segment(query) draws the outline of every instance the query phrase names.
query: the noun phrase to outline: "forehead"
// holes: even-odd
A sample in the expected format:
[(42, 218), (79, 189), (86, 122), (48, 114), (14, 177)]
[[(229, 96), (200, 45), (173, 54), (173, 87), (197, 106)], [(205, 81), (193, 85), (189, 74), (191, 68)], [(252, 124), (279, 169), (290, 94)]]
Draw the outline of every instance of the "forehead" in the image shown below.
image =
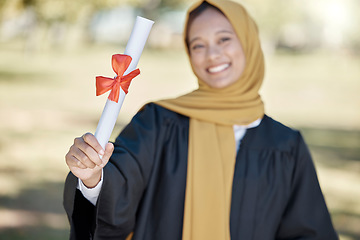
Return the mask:
[(193, 38), (204, 34), (209, 34), (224, 30), (234, 32), (234, 30), (230, 22), (222, 13), (215, 9), (211, 8), (207, 8), (190, 23), (188, 31), (188, 37), (190, 41), (192, 37)]

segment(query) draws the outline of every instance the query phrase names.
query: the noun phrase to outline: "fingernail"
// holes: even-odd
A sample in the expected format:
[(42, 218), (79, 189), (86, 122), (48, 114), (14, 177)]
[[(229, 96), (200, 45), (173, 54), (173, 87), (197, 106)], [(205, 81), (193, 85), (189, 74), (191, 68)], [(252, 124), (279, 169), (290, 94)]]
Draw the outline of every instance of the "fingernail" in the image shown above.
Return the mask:
[(104, 155), (104, 150), (101, 149), (99, 152), (99, 155)]

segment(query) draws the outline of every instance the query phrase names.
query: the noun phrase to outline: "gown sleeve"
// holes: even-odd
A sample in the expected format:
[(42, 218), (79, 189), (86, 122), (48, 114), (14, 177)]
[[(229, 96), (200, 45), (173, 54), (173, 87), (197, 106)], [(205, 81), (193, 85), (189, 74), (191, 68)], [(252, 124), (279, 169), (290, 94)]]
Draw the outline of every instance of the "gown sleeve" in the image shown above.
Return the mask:
[(65, 182), (64, 197), (64, 207), (67, 213), (71, 228), (70, 233), (70, 239), (125, 239), (129, 234), (134, 229), (137, 209), (148, 180), (151, 173), (152, 167), (161, 130), (158, 126), (161, 124), (154, 113), (154, 106), (147, 106), (134, 117), (130, 123), (117, 138), (114, 144), (114, 151), (109, 162), (104, 168), (103, 184), (97, 202), (96, 206), (94, 206), (84, 198), (80, 191), (76, 189), (77, 178), (70, 172)]
[(300, 133), (298, 133), (298, 138), (297, 145), (293, 154), (296, 165), (294, 169), (291, 185), (292, 192), (285, 210), (277, 232), (277, 239), (318, 240), (332, 240), (339, 239), (333, 227), (329, 213), (323, 196), (320, 188), (315, 169), (310, 153)]

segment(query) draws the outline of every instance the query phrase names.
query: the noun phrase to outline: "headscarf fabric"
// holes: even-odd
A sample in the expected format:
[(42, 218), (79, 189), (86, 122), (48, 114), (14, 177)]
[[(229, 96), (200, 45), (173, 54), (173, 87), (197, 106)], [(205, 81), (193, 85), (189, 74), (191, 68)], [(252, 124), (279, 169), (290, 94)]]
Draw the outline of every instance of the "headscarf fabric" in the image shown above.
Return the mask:
[[(190, 93), (174, 99), (155, 102), (166, 108), (186, 116), (190, 118), (187, 176), (184, 211), (183, 240), (197, 240), (201, 239), (214, 240), (230, 240), (230, 216), (232, 185), (236, 154), (235, 139), (232, 125), (246, 125), (264, 116), (264, 106), (260, 96), (259, 91), (264, 75), (264, 58), (260, 43), (256, 24), (243, 6), (235, 2), (226, 0), (206, 0), (209, 4), (215, 6), (227, 17), (235, 31), (244, 51), (246, 62), (245, 68), (239, 79), (231, 85), (221, 89), (211, 88), (202, 79), (198, 78), (199, 88)], [(190, 13), (205, 1), (198, 1), (189, 8), (185, 22), (184, 41), (186, 41), (187, 27)]]

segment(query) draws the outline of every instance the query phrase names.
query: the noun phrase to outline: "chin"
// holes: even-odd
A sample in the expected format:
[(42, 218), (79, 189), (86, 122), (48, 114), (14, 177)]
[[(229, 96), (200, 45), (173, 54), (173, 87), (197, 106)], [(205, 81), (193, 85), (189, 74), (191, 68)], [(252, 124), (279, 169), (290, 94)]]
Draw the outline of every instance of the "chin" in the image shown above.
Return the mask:
[(224, 88), (228, 85), (221, 83), (216, 83), (208, 85), (212, 88), (220, 89), (223, 88)]
[(224, 88), (232, 84), (231, 83), (231, 82), (225, 79), (221, 79), (214, 81), (209, 84), (210, 87), (215, 88)]

